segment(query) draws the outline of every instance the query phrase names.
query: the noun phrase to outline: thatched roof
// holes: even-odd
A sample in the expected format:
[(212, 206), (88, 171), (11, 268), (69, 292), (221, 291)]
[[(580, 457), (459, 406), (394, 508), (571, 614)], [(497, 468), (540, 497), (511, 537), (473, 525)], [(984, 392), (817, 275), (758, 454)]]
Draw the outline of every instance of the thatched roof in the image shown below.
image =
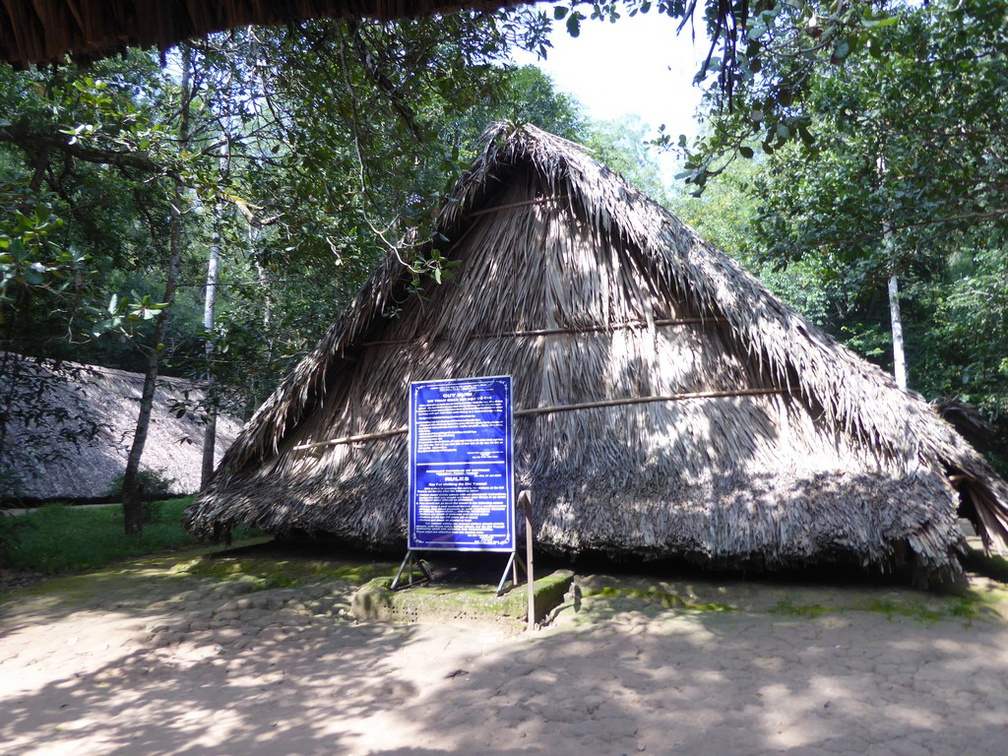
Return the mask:
[[(20, 364), (0, 374), (0, 395), (11, 400), (7, 414), (7, 436), (0, 467), (0, 475), (7, 473), (1, 493), (3, 497), (39, 500), (104, 498), (114, 480), (124, 472), (135, 429), (144, 379), (142, 374), (69, 362), (40, 362), (18, 357)], [(193, 493), (200, 488), (204, 426), (191, 411), (179, 419), (171, 410), (173, 405), (186, 399), (193, 403), (202, 398), (202, 391), (185, 379), (161, 377), (158, 384), (141, 470), (156, 471), (173, 480), (171, 492), (178, 495)], [(222, 413), (217, 420), (217, 460), (236, 437), (240, 424)]]
[(275, 532), (325, 532), (362, 545), (402, 547), (406, 535), (407, 392), (410, 381), (499, 374), (513, 375), (518, 486), (535, 490), (535, 535), (541, 547), (563, 552), (588, 550), (776, 566), (837, 559), (885, 567), (907, 560), (928, 571), (956, 571), (963, 543), (956, 519), (959, 502), (987, 541), (1003, 549), (1008, 535), (1008, 486), (920, 397), (899, 390), (889, 375), (850, 352), (786, 306), (732, 260), (576, 145), (531, 127), (499, 126), (488, 134), (485, 151), (461, 178), (438, 218), (441, 254), (459, 262), (455, 282), (428, 288), (423, 299), (406, 295), (407, 277), (394, 254), (379, 267), (328, 334), (245, 426), (207, 490), (187, 512), (187, 526), (203, 535), (244, 522)]
[(67, 53), (83, 61), (110, 55), (128, 46), (168, 48), (185, 39), (247, 25), (268, 25), (299, 22), (312, 17), (398, 19), (453, 11), (465, 8), (476, 10), (492, 10), (532, 0), (359, 0), (218, 0), (211, 2), (183, 2), (176, 0), (153, 2), (93, 0), (5, 0), (0, 6), (0, 60), (21, 67), (35, 63), (59, 62)]

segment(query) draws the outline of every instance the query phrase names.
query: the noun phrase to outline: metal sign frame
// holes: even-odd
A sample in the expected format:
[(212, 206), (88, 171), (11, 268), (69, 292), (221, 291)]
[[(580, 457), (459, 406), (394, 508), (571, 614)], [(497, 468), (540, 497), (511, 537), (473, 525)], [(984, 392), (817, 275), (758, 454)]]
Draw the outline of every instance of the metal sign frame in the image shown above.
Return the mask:
[(512, 381), (510, 375), (414, 382), (410, 384), (409, 452), (408, 549), (412, 551), (428, 550), (514, 552), (516, 548), (514, 490)]
[(412, 382), (409, 397), (409, 427), (408, 550), (390, 587), (395, 591), (405, 570), (409, 586), (414, 584), (414, 571), (419, 569), (421, 582), (432, 578), (425, 562), (416, 555), (421, 551), (455, 551), (508, 553), (508, 559), (496, 591), (500, 596), (510, 573), (517, 585), (517, 568), (527, 569), (517, 553), (514, 479), (512, 378), (506, 375), (458, 379)]

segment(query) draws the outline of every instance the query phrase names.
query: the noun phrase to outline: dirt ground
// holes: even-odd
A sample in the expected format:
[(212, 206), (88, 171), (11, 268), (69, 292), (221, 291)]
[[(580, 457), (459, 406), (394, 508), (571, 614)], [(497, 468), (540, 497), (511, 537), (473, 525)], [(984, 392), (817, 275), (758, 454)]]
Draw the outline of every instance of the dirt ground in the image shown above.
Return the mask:
[(137, 563), (97, 574), (55, 580), (0, 595), (0, 753), (7, 754), (507, 754), (1005, 754), (1008, 746), (1008, 592), (1000, 582), (977, 577), (968, 596), (937, 596), (891, 586), (837, 586), (723, 579), (665, 580), (581, 575), (551, 624), (531, 634), (518, 622), (383, 624), (358, 622), (347, 612), (355, 583), (328, 575), (283, 588), (245, 575), (193, 575), (191, 554)]

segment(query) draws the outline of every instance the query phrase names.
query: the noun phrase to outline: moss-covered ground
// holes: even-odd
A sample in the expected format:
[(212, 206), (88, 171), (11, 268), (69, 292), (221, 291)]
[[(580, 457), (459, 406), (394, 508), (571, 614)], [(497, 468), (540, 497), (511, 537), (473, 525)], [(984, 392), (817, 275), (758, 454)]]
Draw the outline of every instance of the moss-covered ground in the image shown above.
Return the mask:
[[(521, 585), (498, 598), (493, 586), (450, 583), (417, 586), (392, 593), (386, 590), (397, 563), (360, 552), (278, 545), (264, 537), (227, 549), (203, 545), (127, 560), (122, 560), (79, 574), (57, 577), (19, 591), (0, 593), (0, 604), (15, 595), (32, 596), (51, 610), (83, 604), (97, 605), (105, 601), (128, 607), (186, 591), (204, 590), (198, 586), (240, 582), (245, 591), (264, 591), (336, 582), (351, 588), (368, 586), (379, 617), (392, 620), (491, 619), (505, 617), (518, 623), (525, 616), (526, 592)], [(647, 617), (679, 613), (760, 613), (778, 617), (783, 621), (799, 621), (833, 615), (867, 612), (929, 624), (944, 620), (1008, 619), (1008, 585), (995, 570), (993, 575), (974, 575), (969, 588), (954, 595), (924, 592), (890, 584), (857, 583), (853, 585), (752, 580), (730, 575), (674, 578), (652, 575), (610, 574), (577, 574), (571, 589), (569, 573), (559, 571), (536, 582), (538, 621), (585, 612), (586, 619), (634, 613)]]
[(242, 580), (250, 583), (257, 589), (289, 588), (324, 581), (337, 581), (359, 585), (378, 577), (393, 575), (397, 566), (387, 561), (371, 561), (362, 556), (356, 555), (348, 559), (340, 558), (334, 554), (333, 558), (318, 558), (314, 556), (300, 556), (296, 553), (286, 553), (282, 550), (271, 549), (262, 552), (238, 550), (216, 554), (202, 554), (192, 559), (181, 561), (172, 568), (175, 573), (219, 580)]
[(986, 618), (1008, 618), (1008, 583), (983, 575), (972, 575), (969, 588), (953, 594), (927, 592), (890, 584), (863, 582), (849, 585), (825, 582), (787, 582), (771, 580), (743, 580), (735, 576), (682, 579), (668, 579), (652, 576), (615, 575), (597, 574), (577, 577), (584, 606), (579, 609), (599, 615), (612, 616), (628, 612), (639, 612), (652, 617), (666, 612), (715, 613), (729, 612), (762, 613), (794, 620), (819, 618), (824, 615), (868, 612), (881, 614), (890, 619), (907, 618), (927, 624), (946, 619), (971, 621)]
[[(496, 586), (485, 584), (418, 585), (393, 591), (388, 578), (377, 578), (362, 587), (354, 597), (353, 612), (360, 619), (391, 621), (431, 621), (444, 620), (503, 621), (527, 619), (527, 586), (521, 584), (512, 587), (501, 596), (496, 595)], [(573, 572), (558, 571), (535, 580), (534, 587), (537, 622), (541, 622), (551, 611), (561, 603), (572, 582)]]

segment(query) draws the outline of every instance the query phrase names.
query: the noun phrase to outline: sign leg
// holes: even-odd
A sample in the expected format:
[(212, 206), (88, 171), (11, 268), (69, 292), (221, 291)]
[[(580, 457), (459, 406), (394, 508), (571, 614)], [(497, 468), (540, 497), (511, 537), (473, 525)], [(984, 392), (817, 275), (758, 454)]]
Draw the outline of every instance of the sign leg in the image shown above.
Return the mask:
[(412, 551), (408, 550), (390, 586), (390, 590), (395, 590), (404, 570), (406, 567), (408, 561), (410, 564), (410, 568), (409, 575), (410, 583), (412, 583)]
[(515, 557), (515, 552), (511, 551), (509, 558), (497, 587), (497, 595), (500, 596), (504, 594), (504, 584), (507, 580), (508, 576), (514, 565)]

